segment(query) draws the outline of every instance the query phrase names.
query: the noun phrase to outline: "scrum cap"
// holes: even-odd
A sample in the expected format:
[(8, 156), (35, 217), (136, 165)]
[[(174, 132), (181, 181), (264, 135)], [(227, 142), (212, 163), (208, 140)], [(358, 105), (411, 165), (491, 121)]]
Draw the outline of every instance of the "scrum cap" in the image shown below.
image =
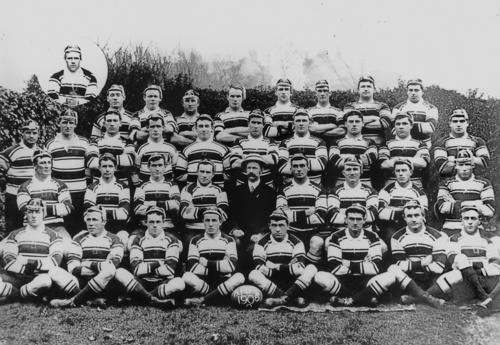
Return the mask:
[(474, 211), (478, 213), (480, 215), (482, 215), (482, 213), (480, 209), (474, 205), (462, 205), (459, 212), (464, 213), (468, 211)]
[(23, 123), (21, 127), (21, 131), (30, 130), (39, 130), (39, 126), (37, 122), (33, 120), (28, 120)]
[(403, 164), (408, 166), (411, 169), (409, 170), (414, 170), (414, 166), (412, 162), (408, 159), (403, 157), (399, 157), (395, 160), (394, 165), (394, 167), (399, 164)]
[(419, 86), (423, 89), (424, 88), (422, 79), (418, 78), (414, 78), (416, 79), (411, 79), (407, 81), (406, 87), (408, 88), (411, 85), (421, 85)]
[(105, 211), (99, 206), (90, 206), (84, 213), (84, 218), (90, 213), (98, 213), (100, 214), (102, 219), (106, 218), (105, 217)]
[(81, 49), (78, 45), (74, 44), (75, 45), (69, 45), (65, 47), (64, 52), (65, 57), (67, 53), (75, 52), (81, 55)]
[(117, 162), (117, 161), (114, 155), (108, 152), (107, 152), (100, 155), (98, 163), (100, 165), (102, 161), (108, 161), (108, 160), (113, 162), (113, 163), (116, 168)]
[(222, 219), (222, 215), (220, 211), (217, 207), (209, 207), (205, 209), (203, 213), (203, 218), (205, 215), (209, 215), (211, 214), (216, 215), (220, 218), (218, 219)]
[(358, 81), (358, 89), (361, 82), (370, 82), (375, 88), (375, 82), (373, 77), (368, 75), (364, 75), (360, 77)]
[(288, 225), (289, 221), (288, 218), (285, 213), (281, 208), (274, 210), (269, 217), (269, 220), (279, 221), (284, 220)]
[(43, 200), (40, 198), (33, 198), (29, 200), (26, 207), (26, 210), (38, 210), (42, 209), (43, 210), (45, 206)]
[(199, 99), (199, 93), (191, 89), (186, 91), (183, 97), (183, 100), (192, 99)]
[(108, 94), (113, 91), (118, 92), (120, 92), (125, 98), (125, 94), (124, 87), (122, 85), (116, 84), (112, 84), (114, 85), (111, 85), (107, 92)]
[(473, 162), (474, 155), (473, 154), (471, 150), (465, 149), (463, 149), (458, 151), (455, 158), (456, 162)]
[(258, 118), (263, 120), (263, 122), (265, 118), (264, 115), (260, 109), (255, 109), (251, 111), (249, 115), (249, 120), (251, 120), (253, 118)]
[(418, 200), (414, 199), (407, 201), (403, 207), (403, 209), (417, 208), (421, 209), (422, 208), (420, 202)]
[(78, 116), (77, 112), (71, 109), (65, 109), (59, 116), (59, 121), (64, 120), (75, 121), (73, 122), (78, 123)]
[(346, 215), (349, 213), (359, 213), (365, 215), (366, 215), (367, 212), (366, 207), (358, 203), (354, 203), (346, 209), (345, 213)]
[(290, 80), (286, 78), (282, 78), (278, 80), (276, 84), (276, 87), (287, 87), (292, 88), (292, 84)]
[(327, 88), (329, 91), (329, 84), (327, 80), (320, 80), (315, 83), (315, 90)]
[(162, 90), (160, 86), (156, 85), (148, 85), (150, 86), (146, 87), (143, 93), (144, 97), (146, 95), (147, 91), (154, 90), (159, 92), (159, 96), (161, 100), (162, 98)]
[(354, 156), (350, 156), (352, 157), (346, 157), (344, 161), (344, 167), (351, 166), (356, 166), (360, 168), (362, 168), (363, 165), (360, 159)]
[(466, 119), (467, 120), (469, 120), (469, 117), (465, 109), (455, 109), (449, 116), (449, 120), (451, 120), (455, 117), (462, 117)]
[(164, 209), (161, 208), (156, 206), (152, 206), (147, 209), (145, 214), (146, 216), (146, 217), (150, 214), (156, 213), (161, 215), (163, 219), (166, 217), (166, 213), (165, 213)]
[(33, 164), (36, 164), (38, 160), (39, 159), (43, 157), (47, 157), (51, 159), (52, 159), (52, 157), (49, 151), (42, 149), (36, 149), (33, 154), (32, 159)]
[(307, 116), (309, 119), (309, 115), (308, 113), (305, 109), (301, 108), (300, 108), (296, 109), (296, 110), (293, 115), (294, 119), (297, 116)]

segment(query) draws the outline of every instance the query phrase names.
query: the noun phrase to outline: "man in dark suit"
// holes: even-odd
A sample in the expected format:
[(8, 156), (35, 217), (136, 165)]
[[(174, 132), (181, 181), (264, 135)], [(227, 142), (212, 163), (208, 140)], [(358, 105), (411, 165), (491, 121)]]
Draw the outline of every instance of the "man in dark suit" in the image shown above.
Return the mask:
[(268, 231), (267, 223), (269, 216), (275, 208), (276, 196), (276, 192), (260, 179), (261, 173), (265, 163), (260, 155), (252, 154), (246, 157), (242, 163), (242, 168), (245, 172), (247, 176), (247, 181), (236, 187), (230, 201), (231, 227), (230, 235), (236, 238), (238, 247), (240, 268), (246, 273), (250, 270), (249, 264), (252, 262), (251, 257), (253, 250), (254, 244), (258, 242)]

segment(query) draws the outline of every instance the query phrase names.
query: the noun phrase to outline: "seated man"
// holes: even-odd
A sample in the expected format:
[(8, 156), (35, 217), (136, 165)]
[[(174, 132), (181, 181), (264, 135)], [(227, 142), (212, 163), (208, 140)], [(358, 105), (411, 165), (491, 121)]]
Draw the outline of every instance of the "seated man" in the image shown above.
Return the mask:
[(189, 298), (185, 300), (185, 305), (189, 306), (213, 303), (216, 299), (230, 295), (234, 289), (245, 283), (245, 277), (240, 273), (235, 273), (236, 264), (238, 259), (235, 240), (231, 237), (221, 233), (220, 228), (222, 220), (222, 215), (218, 208), (212, 207), (204, 210), (203, 217), (203, 222), (205, 229), (204, 233), (192, 238), (190, 242), (187, 263), (187, 267), (188, 271), (182, 277), (188, 289), (196, 294), (203, 296), (199, 298)]
[(86, 210), (84, 217), (87, 228), (73, 238), (73, 252), (68, 255), (68, 269), (79, 281), (80, 285), (85, 287), (73, 297), (68, 299), (55, 299), (50, 302), (52, 307), (74, 307), (92, 299), (97, 299), (97, 306), (106, 307), (106, 302), (101, 297), (111, 297), (117, 295), (116, 287), (141, 300), (154, 304), (162, 304), (161, 300), (147, 292), (134, 278), (132, 274), (123, 268), (117, 268), (121, 263), (124, 252), (124, 246), (117, 236), (105, 230), (105, 213), (97, 207), (92, 207)]
[(27, 225), (21, 229), (11, 232), (4, 242), (3, 260), (5, 264), (3, 269), (0, 273), (0, 300), (9, 302), (21, 298), (26, 299), (40, 297), (47, 292), (53, 284), (57, 285), (63, 292), (69, 295), (75, 294), (79, 291), (76, 279), (66, 271), (59, 267), (63, 257), (61, 249), (61, 238), (52, 230), (44, 225), (44, 219), (46, 207), (41, 199), (33, 198), (26, 203), (26, 213)]
[(305, 252), (304, 245), (298, 238), (291, 234), (288, 234), (288, 219), (284, 212), (278, 209), (271, 214), (269, 218), (269, 228), (271, 233), (264, 236), (254, 247), (253, 256), (255, 268), (249, 275), (249, 281), (261, 289), (267, 298), (263, 301), (265, 306), (270, 307), (286, 304), (292, 302), (299, 306), (305, 306), (306, 301), (299, 295), (310, 286), (313, 278), (318, 269), (312, 264), (305, 266)]
[(463, 230), (450, 238), (450, 248), (448, 254), (448, 259), (452, 265), (453, 270), (445, 273), (439, 277), (435, 283), (428, 290), (429, 293), (437, 297), (443, 297), (447, 298), (453, 287), (455, 285), (465, 280), (471, 285), (479, 301), (479, 306), (486, 307), (492, 302), (492, 298), (488, 295), (487, 291), (491, 291), (497, 282), (487, 278), (500, 276), (500, 268), (498, 254), (491, 241), (480, 233), (479, 228), (481, 224), (481, 215), (479, 211), (475, 206), (465, 206), (461, 207), (461, 218), (463, 226)]
[(175, 301), (171, 297), (173, 294), (184, 290), (185, 286), (184, 281), (179, 277), (175, 277), (180, 252), (182, 251), (182, 244), (179, 240), (164, 233), (163, 228), (163, 224), (165, 220), (165, 214), (164, 209), (152, 206), (146, 212), (146, 222), (147, 228), (146, 233), (142, 236), (135, 238), (130, 251), (130, 264), (136, 278), (141, 285), (154, 296), (163, 299), (169, 298), (171, 305), (175, 307)]

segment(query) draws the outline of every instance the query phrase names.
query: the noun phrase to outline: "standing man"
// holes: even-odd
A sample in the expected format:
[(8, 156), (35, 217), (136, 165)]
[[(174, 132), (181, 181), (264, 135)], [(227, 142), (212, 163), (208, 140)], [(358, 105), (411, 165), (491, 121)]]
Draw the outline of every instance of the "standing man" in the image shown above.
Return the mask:
[(200, 104), (199, 94), (193, 90), (188, 90), (184, 95), (182, 101), (184, 112), (176, 119), (178, 128), (178, 133), (174, 133), (172, 137), (171, 142), (173, 144), (180, 150), (192, 143), (197, 139), (197, 134), (194, 128), (197, 119), (200, 115), (198, 111), (198, 108)]
[(460, 209), (464, 206), (475, 206), (481, 213), (481, 215), (488, 218), (493, 216), (495, 211), (495, 200), (493, 188), (490, 181), (484, 178), (474, 176), (474, 170), (475, 158), (473, 154), (470, 150), (460, 150), (455, 159), (455, 165), (456, 175), (442, 183), (439, 188), (435, 207), (437, 214), (446, 219), (441, 230), (450, 237), (460, 232), (462, 228), (462, 224), (460, 216)]
[(264, 112), (266, 119), (266, 125), (264, 129), (264, 134), (266, 137), (273, 138), (278, 142), (283, 140), (292, 134), (293, 116), (299, 107), (291, 103), (292, 85), (289, 79), (279, 79), (276, 84), (276, 89), (275, 93), (277, 97), (277, 101), (276, 104), (268, 108)]
[(249, 113), (242, 108), (242, 103), (246, 97), (246, 91), (244, 87), (239, 85), (237, 86), (231, 85), (229, 89), (227, 98), (228, 102), (228, 106), (226, 110), (217, 114), (214, 119), (214, 125), (215, 139), (220, 142), (230, 147), (236, 143), (238, 139), (246, 138), (249, 133), (248, 129)]
[(326, 166), (328, 158), (327, 149), (323, 140), (310, 135), (309, 130), (309, 126), (310, 122), (308, 113), (302, 109), (298, 109), (293, 116), (294, 130), (294, 135), (282, 141), (279, 147), (279, 163), (278, 161), (279, 171), (282, 176), (290, 178), (291, 172), (289, 158), (295, 154), (299, 153), (304, 155), (307, 159), (308, 163), (308, 176), (311, 181), (318, 184), (321, 182), (322, 173)]
[[(122, 85), (114, 84), (110, 86), (107, 92), (107, 101), (109, 105), (108, 111), (112, 110), (118, 112), (121, 117), (121, 123), (119, 128), (120, 136), (125, 140), (129, 139), (130, 126), (132, 121), (132, 113), (124, 108), (124, 102), (126, 98), (124, 87)], [(106, 111), (98, 116), (94, 122), (92, 127), (91, 138), (90, 138), (92, 142), (95, 142), (101, 138), (105, 132), (104, 118), (106, 113)]]
[(66, 103), (70, 106), (75, 106), (89, 101), (97, 96), (97, 81), (94, 75), (89, 70), (85, 69), (80, 66), (82, 58), (81, 50), (79, 46), (75, 45), (68, 45), (64, 50), (64, 59), (66, 64), (66, 68), (53, 74), (49, 80), (48, 91), (48, 95), (52, 98), (62, 103)]
[(278, 148), (276, 144), (269, 139), (263, 136), (263, 131), (265, 119), (263, 114), (259, 109), (255, 109), (250, 114), (248, 118), (248, 137), (239, 139), (235, 145), (231, 148), (231, 167), (236, 170), (236, 184), (240, 185), (246, 182), (247, 177), (242, 166), (242, 162), (248, 155), (258, 155), (262, 157), (263, 163), (260, 179), (270, 187), (274, 187), (274, 178), (276, 165), (278, 161)]
[(264, 301), (265, 307), (272, 307), (292, 303), (300, 307), (304, 307), (307, 303), (301, 295), (309, 288), (316, 273), (318, 268), (311, 264), (306, 265), (304, 244), (296, 237), (292, 234), (288, 234), (288, 217), (280, 210), (275, 210), (269, 218), (269, 230), (271, 231), (256, 243), (253, 252), (254, 270), (249, 273), (249, 281), (259, 287), (267, 297)]
[(5, 242), (3, 256), (4, 265), (0, 275), (0, 298), (9, 302), (20, 298), (27, 299), (40, 297), (48, 292), (54, 284), (64, 293), (70, 295), (76, 294), (79, 290), (76, 279), (66, 271), (59, 267), (63, 258), (63, 254), (61, 246), (61, 239), (57, 233), (45, 226), (44, 217), (48, 209), (41, 199), (35, 198), (29, 200), (25, 206), (27, 226), (10, 233)]
[(473, 162), (475, 166), (486, 167), (490, 158), (489, 152), (485, 142), (482, 138), (469, 135), (467, 131), (469, 124), (469, 117), (467, 113), (464, 109), (455, 109), (449, 117), (449, 126), (451, 130), (449, 135), (437, 141), (434, 152), (435, 162), (441, 177), (450, 177), (455, 175), (456, 171), (456, 162), (455, 158), (460, 150), (467, 149), (473, 153)]
[(65, 183), (57, 179), (52, 178), (52, 158), (49, 152), (44, 150), (37, 150), (33, 155), (34, 176), (20, 186), (17, 196), (17, 204), (20, 211), (24, 213), (30, 199), (35, 198), (39, 198), (44, 202), (45, 210), (45, 216), (44, 223), (66, 240), (70, 240), (71, 238), (64, 225), (63, 218), (73, 213), (74, 209), (68, 187)]
[(7, 233), (19, 228), (23, 225), (23, 215), (19, 210), (17, 204), (17, 195), (19, 186), (33, 177), (34, 171), (32, 160), (35, 150), (40, 150), (37, 144), (39, 137), (39, 126), (34, 120), (30, 120), (22, 124), (20, 131), (22, 135), (20, 142), (6, 149), (0, 153), (0, 182), (0, 186), (5, 189), (5, 217)]
[(230, 160), (230, 152), (227, 147), (213, 140), (213, 122), (209, 115), (200, 115), (196, 121), (195, 129), (197, 133), (197, 140), (193, 143), (189, 145), (180, 153), (175, 173), (177, 181), (181, 184), (196, 182), (198, 163), (206, 159), (211, 161), (214, 166), (214, 184), (223, 187), (226, 175), (225, 171), (229, 170)]
[(198, 235), (192, 238), (189, 244), (189, 249), (187, 262), (188, 266), (188, 271), (184, 273), (183, 278), (187, 288), (195, 294), (203, 296), (199, 298), (189, 298), (185, 300), (185, 305), (189, 306), (206, 304), (210, 304), (223, 297), (227, 297), (239, 286), (245, 283), (245, 277), (240, 273), (235, 272), (238, 259), (235, 241), (232, 237), (221, 233), (220, 228), (222, 221), (222, 216), (218, 208), (209, 207), (203, 211), (203, 215), (204, 233)]
[(421, 79), (412, 79), (407, 82), (406, 86), (408, 99), (393, 108), (393, 119), (395, 115), (401, 112), (409, 112), (412, 116), (414, 120), (411, 131), (411, 135), (414, 139), (419, 140), (424, 142), (429, 150), (431, 149), (431, 138), (435, 131), (438, 123), (438, 110), (434, 105), (423, 99), (423, 83)]
[(142, 142), (146, 140), (148, 136), (148, 118), (153, 114), (157, 114), (163, 118), (165, 125), (163, 134), (167, 141), (171, 139), (173, 133), (177, 132), (177, 125), (171, 112), (165, 109), (160, 108), (160, 103), (162, 100), (163, 96), (161, 87), (156, 85), (150, 85), (143, 91), (143, 98), (145, 103), (145, 107), (134, 114), (133, 117), (130, 128), (130, 139), (135, 142)]
[(343, 114), (342, 110), (330, 104), (330, 100), (331, 92), (327, 80), (318, 80), (315, 85), (315, 89), (317, 101), (316, 105), (306, 110), (311, 118), (310, 132), (314, 135), (324, 140), (327, 146), (330, 147), (336, 143), (345, 133), (345, 128), (339, 126), (338, 124), (341, 119)]
[(306, 157), (302, 154), (296, 154), (290, 158), (291, 169), (293, 178), (279, 191), (276, 204), (277, 208), (283, 209), (288, 218), (291, 232), (303, 242), (306, 247), (306, 257), (310, 263), (316, 264), (321, 261), (324, 244), (324, 239), (329, 233), (322, 232), (322, 226), (326, 223), (327, 209), (327, 198), (326, 191), (319, 185), (311, 181), (308, 177), (308, 162)]
[(76, 134), (75, 131), (78, 117), (76, 111), (69, 109), (65, 109), (59, 117), (59, 122), (60, 132), (52, 139), (47, 142), (46, 147), (52, 158), (52, 177), (64, 182), (68, 187), (74, 209), (70, 216), (64, 217), (65, 225), (72, 237), (84, 228), (83, 217), (83, 208), (85, 191), (87, 187), (87, 182), (86, 169), (90, 145), (87, 139)]

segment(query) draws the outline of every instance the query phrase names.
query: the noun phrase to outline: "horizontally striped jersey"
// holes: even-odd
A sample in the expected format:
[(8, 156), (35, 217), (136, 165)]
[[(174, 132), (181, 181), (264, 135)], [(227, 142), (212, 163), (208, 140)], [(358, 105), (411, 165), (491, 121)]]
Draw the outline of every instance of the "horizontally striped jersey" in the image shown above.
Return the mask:
[(179, 116), (176, 119), (177, 124), (178, 128), (178, 132), (181, 133), (187, 131), (194, 131), (195, 124), (197, 119), (200, 115), (201, 114), (197, 113), (192, 116), (190, 116), (185, 113), (184, 113)]
[(343, 168), (343, 158), (353, 155), (361, 159), (363, 166), (361, 177), (361, 183), (371, 186), (371, 165), (375, 163), (378, 159), (378, 150), (374, 141), (367, 139), (360, 135), (356, 137), (347, 136), (347, 135), (337, 141), (337, 145), (330, 147), (329, 152), (329, 159), (334, 166), (336, 167), (338, 175), (336, 185), (340, 185), (345, 182), (345, 179), (341, 172)]
[[(416, 233), (413, 232), (406, 227), (401, 229), (394, 234), (391, 240), (392, 255), (398, 267), (405, 272), (416, 274), (430, 273), (439, 274), (443, 273), (446, 260), (446, 251), (448, 244), (448, 237), (435, 229), (428, 226), (423, 226), (425, 227)], [(430, 255), (432, 256), (432, 262), (427, 266), (423, 267), (421, 263), (422, 259)]]
[[(403, 139), (396, 136), (395, 138), (390, 140), (379, 148), (379, 160), (381, 161), (398, 158), (408, 158), (410, 159), (418, 157), (423, 159), (428, 165), (430, 161), (430, 153), (426, 144), (422, 141), (414, 139), (410, 137)], [(415, 167), (411, 177), (411, 181), (418, 186), (422, 188), (422, 180), (425, 168), (419, 168)], [(396, 180), (392, 168), (389, 179), (390, 183)]]
[(117, 162), (115, 174), (116, 178), (128, 186), (128, 180), (131, 173), (134, 168), (135, 158), (135, 151), (134, 147), (130, 141), (126, 141), (118, 134), (111, 136), (106, 132), (103, 137), (89, 147), (88, 164), (89, 168), (93, 169), (93, 174), (96, 178), (100, 176), (99, 167), (99, 156), (105, 153), (110, 153), (115, 157)]
[(164, 177), (168, 180), (173, 180), (173, 172), (177, 164), (178, 158), (178, 151), (173, 145), (164, 141), (163, 139), (159, 142), (155, 142), (149, 139), (137, 149), (135, 157), (135, 165), (139, 172), (139, 177), (142, 182), (148, 181), (151, 174), (148, 165), (148, 159), (154, 155), (162, 155), (166, 157), (166, 161), (167, 163)]
[(374, 120), (379, 120), (381, 124), (381, 128), (371, 129), (364, 126), (362, 130), (362, 135), (366, 138), (374, 141), (378, 145), (384, 144), (386, 139), (386, 132), (390, 129), (391, 121), (391, 114), (389, 106), (385, 103), (376, 101), (370, 102), (363, 102), (358, 101), (349, 103), (343, 108), (344, 114), (352, 110), (356, 110), (360, 111), (363, 117), (363, 121), (365, 125)]
[(346, 214), (345, 213), (346, 209), (354, 204), (359, 204), (365, 206), (367, 210), (365, 227), (370, 230), (378, 218), (378, 196), (376, 191), (372, 188), (359, 182), (355, 187), (350, 187), (345, 181), (343, 184), (334, 188), (333, 192), (329, 194), (328, 201), (328, 212), (330, 216), (330, 220), (331, 224), (340, 229), (346, 228), (345, 227)]
[(198, 163), (206, 159), (211, 161), (215, 166), (215, 172), (213, 180), (214, 184), (221, 186), (223, 185), (225, 178), (225, 170), (229, 169), (230, 163), (230, 151), (226, 146), (212, 140), (204, 141), (197, 140), (193, 143), (184, 148), (184, 149), (179, 155), (175, 172), (176, 177), (180, 182), (187, 178), (187, 183), (192, 183), (197, 181), (197, 175)]
[(203, 222), (203, 214), (206, 209), (210, 207), (217, 207), (222, 214), (222, 221), (225, 221), (228, 217), (228, 199), (225, 191), (221, 188), (213, 184), (209, 184), (204, 186), (197, 182), (186, 185), (181, 192), (180, 213), (181, 217), (186, 221), (185, 225), (187, 229), (192, 229), (202, 231), (205, 229)]
[(256, 269), (258, 269), (262, 266), (265, 266), (268, 261), (280, 266), (275, 270), (282, 272), (288, 272), (292, 274), (304, 268), (306, 257), (304, 243), (292, 234), (286, 234), (284, 239), (278, 242), (269, 232), (257, 243), (255, 245), (253, 251), (253, 261)]
[(228, 107), (224, 111), (217, 114), (214, 118), (214, 136), (221, 132), (225, 129), (229, 129), (233, 128), (240, 127), (248, 128), (248, 118), (249, 112), (242, 109), (238, 111), (234, 111)]
[[(288, 103), (284, 105), (277, 102), (276, 104), (264, 110), (265, 119), (264, 136), (269, 137), (270, 124), (277, 121), (284, 121), (289, 123), (293, 123), (293, 116), (296, 111), (299, 107), (291, 103)], [(279, 142), (292, 134), (286, 130), (281, 133), (283, 134), (278, 133), (278, 134), (275, 138), (276, 141)]]
[[(123, 140), (129, 140), (130, 127), (132, 120), (132, 113), (127, 110), (123, 108), (119, 110), (121, 117), (121, 123), (119, 129), (120, 135)], [(92, 142), (95, 142), (101, 138), (102, 138), (105, 132), (104, 120), (106, 112), (99, 115), (94, 122), (92, 126), (92, 130), (90, 138)], [(111, 108), (107, 111), (116, 110)]]
[(147, 230), (144, 235), (136, 237), (132, 243), (130, 251), (130, 264), (134, 275), (148, 281), (157, 282), (173, 278), (178, 264), (180, 252), (182, 251), (182, 245), (180, 241), (173, 237), (161, 233), (157, 237), (153, 237)]
[(431, 144), (431, 135), (435, 132), (438, 121), (438, 110), (434, 105), (423, 99), (416, 103), (411, 102), (410, 100), (400, 103), (393, 108), (392, 117), (393, 120), (398, 112), (409, 112), (413, 117), (413, 126), (411, 132), (411, 136), (417, 140), (423, 141), (430, 150)]
[(90, 185), (89, 186), (86, 191), (84, 201), (84, 208), (87, 209), (93, 206), (99, 206), (106, 212), (106, 219), (108, 223), (115, 221), (125, 221), (128, 219), (130, 206), (130, 192), (129, 188), (115, 178), (109, 182), (105, 182), (101, 177)]
[[(307, 109), (309, 115), (312, 122), (319, 124), (330, 124), (338, 126), (342, 118), (343, 114), (342, 110), (336, 107), (329, 105), (325, 107), (316, 104), (316, 105)], [(324, 140), (328, 147), (329, 147), (338, 141), (342, 136), (337, 136), (315, 133), (314, 135)]]
[[(235, 144), (231, 149), (230, 158), (231, 165), (235, 159), (243, 159), (247, 156), (253, 154), (270, 157), (273, 163), (272, 165), (268, 164), (262, 168), (260, 179), (266, 184), (272, 187), (274, 178), (272, 168), (273, 170), (278, 162), (278, 147), (272, 140), (262, 136), (259, 138), (254, 138), (249, 135), (247, 138), (238, 139)], [(237, 186), (247, 181), (246, 175), (244, 171), (241, 170), (236, 174)]]
[(134, 212), (136, 215), (144, 217), (148, 208), (152, 206), (160, 207), (166, 211), (166, 216), (164, 224), (165, 228), (170, 229), (174, 228), (173, 219), (178, 213), (180, 202), (180, 192), (178, 186), (173, 182), (164, 180), (156, 181), (151, 179), (145, 182), (135, 190), (134, 199)]
[(65, 183), (57, 179), (49, 178), (43, 181), (38, 179), (35, 175), (33, 178), (27, 181), (20, 186), (17, 196), (17, 201), (18, 209), (24, 214), (26, 207), (31, 198), (39, 198), (43, 200), (45, 205), (45, 214), (44, 223), (47, 224), (62, 223), (64, 217), (70, 214), (74, 209), (69, 190)]
[(84, 68), (80, 68), (73, 73), (66, 68), (55, 73), (50, 77), (47, 92), (50, 97), (57, 99), (61, 96), (75, 98), (79, 100), (82, 100), (86, 98), (94, 98), (98, 95), (97, 81), (94, 75), (88, 70)]
[(321, 182), (321, 175), (326, 166), (328, 158), (328, 155), (325, 143), (322, 139), (312, 136), (308, 134), (302, 137), (295, 134), (293, 136), (282, 141), (279, 147), (279, 160), (278, 164), (280, 173), (285, 176), (291, 177), (291, 168), (289, 158), (298, 153), (302, 153), (307, 158), (309, 165), (308, 177), (312, 182), (319, 183)]
[(16, 195), (20, 185), (32, 178), (34, 174), (32, 159), (34, 151), (41, 149), (36, 145), (31, 148), (28, 147), (22, 142), (6, 149), (0, 153), (0, 173), (7, 177), (6, 193), (12, 195)]
[(173, 132), (178, 132), (177, 124), (174, 117), (170, 111), (165, 109), (160, 108), (152, 110), (150, 110), (145, 107), (144, 108), (134, 113), (132, 117), (130, 128), (130, 140), (137, 141), (136, 135), (139, 130), (148, 132), (148, 121), (150, 116), (155, 114), (159, 115), (163, 118), (165, 127), (170, 126)]
[[(276, 207), (290, 210), (289, 219), (291, 231), (313, 231), (320, 225), (325, 223), (327, 214), (327, 197), (326, 192), (323, 187), (307, 179), (303, 184), (299, 184), (293, 179), (283, 187), (278, 193)], [(305, 211), (312, 207), (315, 209), (313, 214), (307, 215)]]
[(480, 158), (483, 166), (487, 166), (490, 158), (490, 154), (486, 145), (486, 142), (481, 138), (467, 134), (465, 137), (456, 138), (450, 133), (449, 135), (437, 141), (435, 145), (434, 156), (435, 163), (441, 177), (451, 177), (456, 173), (455, 166), (451, 167), (446, 164), (449, 156), (455, 157), (460, 150), (466, 149), (472, 151), (476, 157)]
[(456, 234), (451, 237), (448, 252), (448, 258), (452, 265), (457, 254), (462, 254), (466, 256), (471, 266), (475, 268), (482, 268), (489, 264), (489, 260), (493, 258), (498, 258), (498, 251), (491, 240), (481, 235), (479, 231), (473, 234), (468, 234), (464, 229), (460, 233)]
[[(191, 272), (199, 276), (215, 275), (224, 276), (230, 276), (235, 270), (238, 258), (237, 253), (235, 240), (230, 236), (220, 233), (213, 238), (205, 234), (201, 234), (193, 237), (189, 245), (187, 264), (187, 269)], [(207, 266), (203, 266), (199, 262), (200, 257), (202, 257), (208, 260)]]
[(55, 266), (59, 266), (62, 260), (63, 256), (61, 245), (61, 239), (56, 232), (48, 228), (44, 227), (38, 229), (28, 226), (11, 232), (5, 240), (3, 247), (3, 253), (4, 269), (9, 272), (25, 274), (37, 274), (46, 272), (51, 268)]
[(333, 233), (329, 238), (329, 242), (327, 250), (327, 257), (328, 267), (332, 274), (337, 275), (349, 275), (360, 276), (364, 275), (371, 276), (379, 273), (382, 257), (382, 246), (381, 241), (377, 234), (366, 229), (362, 230), (358, 237), (354, 237), (350, 234), (349, 230), (345, 229)]
[(397, 182), (391, 182), (382, 189), (380, 191), (378, 197), (379, 202), (378, 209), (378, 216), (381, 221), (387, 221), (393, 223), (397, 229), (406, 225), (403, 218), (403, 207), (408, 201), (417, 200), (427, 213), (428, 207), (428, 199), (424, 191), (410, 182), (407, 187), (403, 187)]
[(68, 253), (68, 271), (73, 274), (78, 275), (78, 271), (80, 271), (83, 266), (91, 269), (98, 273), (100, 270), (100, 263), (107, 261), (111, 262), (117, 267), (122, 261), (124, 253), (124, 246), (117, 236), (107, 231), (103, 231), (100, 235), (94, 235), (85, 230), (77, 234), (73, 239), (71, 249)]
[(87, 162), (90, 151), (90, 146), (89, 142), (86, 138), (76, 135), (69, 140), (65, 139), (60, 133), (46, 143), (46, 150), (49, 151), (52, 157), (52, 177), (63, 181), (67, 186), (71, 193), (80, 193), (85, 192), (87, 186), (86, 175)]
[(476, 177), (474, 174), (467, 180), (463, 180), (456, 176), (447, 180), (441, 184), (439, 188), (435, 207), (438, 213), (445, 217), (445, 223), (443, 227), (450, 230), (460, 230), (462, 226), (461, 221), (460, 210), (463, 203), (475, 201), (483, 216), (489, 217), (493, 216), (495, 209), (495, 200), (493, 188), (489, 180), (480, 177)]

